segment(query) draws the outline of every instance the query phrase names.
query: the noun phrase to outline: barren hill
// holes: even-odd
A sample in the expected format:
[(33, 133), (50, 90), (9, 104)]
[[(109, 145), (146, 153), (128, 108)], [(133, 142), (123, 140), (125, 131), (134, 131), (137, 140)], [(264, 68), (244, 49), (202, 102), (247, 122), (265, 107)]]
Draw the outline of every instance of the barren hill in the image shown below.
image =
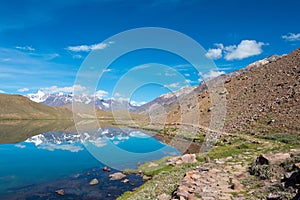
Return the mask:
[(19, 95), (0, 94), (0, 119), (68, 119), (72, 118), (72, 112), (66, 108), (52, 107), (47, 106), (37, 103), (34, 102), (23, 96)]

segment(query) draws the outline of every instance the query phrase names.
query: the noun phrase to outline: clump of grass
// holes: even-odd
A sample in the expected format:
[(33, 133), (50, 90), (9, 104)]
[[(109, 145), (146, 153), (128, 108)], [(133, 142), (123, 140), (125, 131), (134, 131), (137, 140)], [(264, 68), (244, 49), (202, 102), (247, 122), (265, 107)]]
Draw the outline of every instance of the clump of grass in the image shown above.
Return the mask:
[[(162, 158), (161, 159), (149, 162), (146, 162), (139, 166), (138, 169), (134, 170), (131, 169), (127, 169), (123, 172), (128, 173), (137, 173), (141, 171), (142, 172), (146, 175), (150, 176), (154, 176), (158, 174), (163, 171), (170, 171), (172, 168), (172, 166), (168, 165), (166, 165), (167, 160), (170, 158), (171, 158), (171, 156), (167, 156)], [(153, 163), (157, 165), (158, 166), (152, 166), (149, 164)]]
[(259, 165), (255, 163), (257, 162), (253, 162), (253, 164), (252, 162), (249, 168), (249, 173), (252, 175), (254, 175), (260, 178), (261, 179), (265, 180), (266, 179), (271, 179), (274, 175), (274, 173), (272, 169), (269, 165)]
[(178, 166), (170, 168), (168, 171), (162, 171), (154, 176), (154, 177), (136, 190), (132, 192), (125, 192), (122, 196), (118, 197), (118, 200), (126, 200), (131, 199), (129, 200), (148, 199), (154, 199), (159, 195), (164, 193), (169, 194), (170, 194), (177, 188), (178, 184), (183, 178), (186, 172), (192, 169), (200, 163), (195, 163), (193, 164), (182, 164)]
[(211, 159), (222, 158), (231, 156), (235, 156), (247, 151), (256, 151), (256, 150), (259, 145), (259, 144), (251, 142), (244, 138), (238, 137), (234, 137), (230, 138), (225, 139), (227, 140), (222, 140), (218, 142), (214, 148), (210, 151), (208, 155)]

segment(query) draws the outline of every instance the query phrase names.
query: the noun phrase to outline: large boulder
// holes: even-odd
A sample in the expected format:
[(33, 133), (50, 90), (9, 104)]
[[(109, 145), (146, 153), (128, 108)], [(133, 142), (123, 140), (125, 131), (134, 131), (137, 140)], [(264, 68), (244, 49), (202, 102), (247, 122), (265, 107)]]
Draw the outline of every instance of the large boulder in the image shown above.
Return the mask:
[(62, 189), (55, 191), (58, 195), (64, 196), (65, 195), (65, 191)]
[(271, 154), (262, 154), (258, 157), (256, 162), (258, 163), (256, 164), (265, 165), (271, 165), (284, 162), (285, 160), (290, 158), (290, 154), (288, 153), (279, 153), (273, 154), (269, 153)]
[(95, 178), (93, 179), (89, 182), (89, 185), (96, 185), (100, 182)]
[(120, 172), (119, 172), (109, 175), (110, 180), (120, 180), (125, 178), (126, 176), (126, 175)]
[(176, 156), (178, 157), (171, 158), (167, 160), (167, 165), (171, 165), (174, 166), (184, 163), (195, 163), (197, 162), (196, 158), (196, 154), (186, 154), (182, 156)]

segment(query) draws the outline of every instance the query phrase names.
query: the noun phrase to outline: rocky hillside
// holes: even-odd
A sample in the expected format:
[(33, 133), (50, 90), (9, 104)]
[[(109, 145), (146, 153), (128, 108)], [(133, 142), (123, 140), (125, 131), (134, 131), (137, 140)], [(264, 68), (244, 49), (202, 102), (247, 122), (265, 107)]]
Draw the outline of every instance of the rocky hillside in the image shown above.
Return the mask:
[(72, 112), (66, 108), (51, 107), (34, 102), (25, 97), (20, 95), (16, 95), (0, 94), (0, 119), (68, 119), (72, 118)]
[[(300, 48), (289, 54), (281, 57), (277, 56), (273, 56), (254, 63), (241, 70), (216, 78), (210, 81), (218, 81), (218, 79), (224, 79), (224, 90), (219, 95), (226, 96), (226, 105), (227, 113), (225, 123), (225, 131), (247, 131), (252, 134), (257, 133), (263, 134), (272, 132), (278, 134), (283, 133), (287, 131), (291, 133), (300, 133), (299, 123), (300, 113), (300, 84)], [(204, 82), (183, 97), (181, 97), (181, 101), (174, 101), (163, 108), (167, 111), (166, 118), (166, 124), (183, 123), (190, 123), (208, 127), (210, 122), (211, 112), (215, 105), (212, 105), (210, 95)], [(185, 119), (181, 118), (185, 115)]]
[(284, 133), (285, 131), (299, 133), (300, 129), (299, 125), (300, 111), (300, 48), (275, 61), (256, 68), (248, 72), (232, 78), (225, 86), (228, 92), (227, 97), (227, 116), (226, 130), (244, 129), (246, 128), (263, 133), (266, 131), (270, 131), (280, 133)]

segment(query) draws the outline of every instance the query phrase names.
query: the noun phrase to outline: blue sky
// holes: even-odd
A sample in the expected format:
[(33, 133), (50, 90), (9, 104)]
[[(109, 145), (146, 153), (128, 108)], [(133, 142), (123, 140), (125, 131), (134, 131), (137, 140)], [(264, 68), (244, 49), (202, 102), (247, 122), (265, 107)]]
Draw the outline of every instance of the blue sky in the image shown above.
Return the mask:
[[(85, 58), (91, 50), (96, 49), (100, 50), (115, 45), (101, 42), (111, 36), (130, 29), (142, 27), (161, 27), (175, 30), (183, 33), (194, 39), (208, 51), (206, 56), (214, 60), (219, 69), (203, 75), (208, 77), (223, 73), (227, 73), (243, 67), (252, 62), (274, 54), (282, 55), (299, 47), (300, 43), (299, 9), (300, 1), (296, 0), (253, 0), (249, 1), (229, 0), (131, 0), (56, 0), (50, 1), (26, 0), (0, 0), (0, 92), (21, 94), (34, 93), (38, 90), (49, 92), (67, 92), (72, 90), (77, 72)], [(184, 60), (170, 53), (154, 50), (145, 50), (133, 52), (120, 58), (110, 66), (98, 84), (99, 95), (104, 97), (125, 98), (120, 93), (112, 94), (115, 84), (130, 68), (148, 65), (151, 63), (158, 63), (169, 66), (171, 68), (160, 72), (161, 77), (169, 81), (165, 86), (155, 84), (142, 86), (131, 98), (136, 102), (148, 101), (168, 91), (177, 89), (187, 84), (192, 85), (198, 84), (199, 74)], [(174, 69), (185, 77), (186, 82), (178, 82), (174, 76)], [(141, 72), (141, 76), (148, 75)]]

